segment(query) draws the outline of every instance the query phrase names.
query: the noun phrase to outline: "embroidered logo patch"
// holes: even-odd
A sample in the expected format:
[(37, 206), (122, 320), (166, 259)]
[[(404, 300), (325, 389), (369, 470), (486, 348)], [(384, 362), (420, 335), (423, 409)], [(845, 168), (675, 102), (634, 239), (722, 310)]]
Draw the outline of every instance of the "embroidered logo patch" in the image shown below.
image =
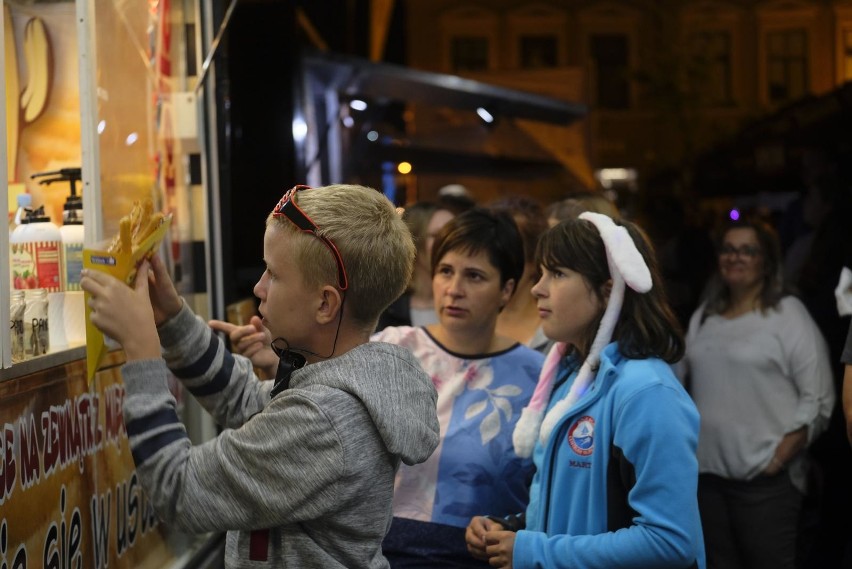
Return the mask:
[(572, 425), (568, 431), (567, 439), (570, 446), (575, 453), (582, 456), (588, 456), (592, 454), (594, 449), (594, 428), (595, 422), (593, 418), (589, 416), (583, 416)]

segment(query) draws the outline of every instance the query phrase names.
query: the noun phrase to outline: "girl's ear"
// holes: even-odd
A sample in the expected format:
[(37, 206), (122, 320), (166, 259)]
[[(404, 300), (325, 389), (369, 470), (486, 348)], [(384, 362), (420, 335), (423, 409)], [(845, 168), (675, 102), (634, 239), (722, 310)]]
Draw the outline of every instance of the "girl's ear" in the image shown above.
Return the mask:
[(601, 287), (601, 295), (603, 299), (604, 306), (607, 306), (612, 290), (613, 282), (610, 277)]

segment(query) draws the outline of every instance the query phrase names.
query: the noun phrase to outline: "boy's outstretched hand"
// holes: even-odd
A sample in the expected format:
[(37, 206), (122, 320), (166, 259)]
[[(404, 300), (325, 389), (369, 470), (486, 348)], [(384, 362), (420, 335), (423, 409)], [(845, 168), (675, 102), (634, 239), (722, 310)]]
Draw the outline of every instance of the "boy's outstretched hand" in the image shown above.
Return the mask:
[[(159, 326), (178, 314), (182, 308), (183, 302), (175, 287), (166, 267), (160, 256), (155, 254), (151, 258), (150, 262), (151, 272), (149, 272), (149, 295), (154, 314), (156, 326)], [(137, 276), (137, 285), (139, 280)]]
[(128, 361), (143, 359), (159, 358), (161, 354), (158, 334), (156, 329), (154, 312), (149, 295), (149, 286), (148, 277), (150, 266), (148, 261), (144, 261), (138, 268), (135, 286), (131, 288), (121, 281), (108, 274), (92, 270), (84, 270), (80, 285), (83, 290), (89, 294), (88, 305), (91, 310), (91, 322), (106, 335), (114, 339), (123, 347)]
[(270, 347), (271, 341), (269, 331), (263, 326), (261, 318), (253, 315), (248, 325), (237, 325), (219, 320), (211, 320), (207, 323), (212, 329), (223, 332), (228, 335), (232, 351), (250, 359), (255, 367), (261, 369), (268, 378), (274, 378), (277, 370), (279, 359)]

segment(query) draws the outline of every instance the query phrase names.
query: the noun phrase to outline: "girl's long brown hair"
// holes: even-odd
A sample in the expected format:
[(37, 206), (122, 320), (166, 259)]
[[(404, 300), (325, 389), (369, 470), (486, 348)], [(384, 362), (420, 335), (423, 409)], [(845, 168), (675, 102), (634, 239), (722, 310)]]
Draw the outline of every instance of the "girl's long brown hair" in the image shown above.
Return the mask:
[[(646, 293), (638, 293), (626, 286), (623, 305), (612, 339), (618, 342), (620, 352), (628, 358), (637, 359), (656, 357), (673, 364), (683, 356), (685, 345), (682, 330), (667, 301), (653, 248), (644, 233), (634, 224), (624, 220), (614, 222), (625, 227), (648, 266), (652, 279), (652, 289)], [(580, 219), (570, 219), (559, 223), (543, 235), (538, 247), (536, 257), (540, 265), (549, 270), (563, 267), (579, 273), (589, 287), (604, 304), (607, 300), (605, 293), (611, 276), (608, 265), (606, 251), (598, 230), (591, 222)], [(583, 359), (587, 356), (603, 315), (603, 309), (584, 333), (581, 345), (574, 347)]]

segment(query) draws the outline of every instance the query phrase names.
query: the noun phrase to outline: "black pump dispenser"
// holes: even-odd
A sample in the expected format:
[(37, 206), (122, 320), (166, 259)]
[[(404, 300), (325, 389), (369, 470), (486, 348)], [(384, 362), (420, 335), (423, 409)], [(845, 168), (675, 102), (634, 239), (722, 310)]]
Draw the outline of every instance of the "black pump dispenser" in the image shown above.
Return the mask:
[(45, 178), (39, 181), (40, 185), (49, 185), (55, 182), (64, 181), (69, 182), (70, 193), (63, 207), (63, 225), (79, 225), (83, 224), (83, 208), (82, 197), (76, 194), (76, 183), (81, 180), (81, 168), (76, 167), (74, 168), (64, 168), (57, 170), (32, 174), (30, 179)]
[(24, 223), (39, 223), (50, 222), (50, 217), (45, 214), (44, 206), (43, 205), (36, 208), (29, 208), (25, 209), (26, 214)]

